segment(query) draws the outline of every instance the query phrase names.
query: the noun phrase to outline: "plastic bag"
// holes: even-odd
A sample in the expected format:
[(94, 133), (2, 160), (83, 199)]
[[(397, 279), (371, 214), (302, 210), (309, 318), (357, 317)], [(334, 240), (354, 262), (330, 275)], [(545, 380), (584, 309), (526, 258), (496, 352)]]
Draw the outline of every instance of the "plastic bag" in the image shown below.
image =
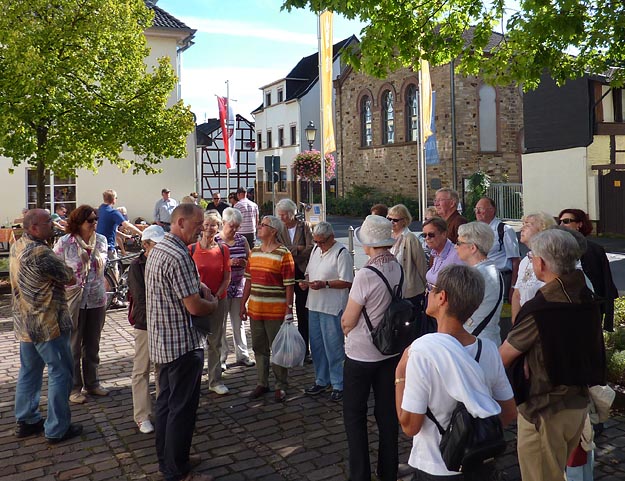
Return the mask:
[(306, 351), (306, 346), (304, 341), (296, 326), (291, 322), (285, 320), (279, 330), (272, 344), (272, 349), (271, 362), (277, 365), (287, 368), (298, 366), (302, 367)]

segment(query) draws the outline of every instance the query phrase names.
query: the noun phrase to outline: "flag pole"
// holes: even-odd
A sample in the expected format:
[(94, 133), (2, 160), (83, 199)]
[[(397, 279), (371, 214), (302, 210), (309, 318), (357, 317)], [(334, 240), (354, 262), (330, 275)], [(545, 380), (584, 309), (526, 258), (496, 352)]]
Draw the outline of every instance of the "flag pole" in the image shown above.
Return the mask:
[[(231, 191), (230, 186), (229, 170), (227, 164), (227, 156), (224, 166), (225, 166), (226, 174), (226, 190), (225, 195), (228, 196), (230, 191)], [(226, 80), (226, 96), (227, 106), (226, 111), (227, 113), (227, 117), (229, 117), (229, 109), (230, 105), (229, 92), (229, 80)], [(228, 135), (228, 131), (223, 132), (222, 128), (222, 140)], [(230, 154), (225, 151), (225, 147), (226, 143), (222, 141), (224, 148), (224, 152), (226, 156)]]
[(324, 112), (322, 72), (323, 64), (321, 38), (322, 33), (320, 13), (317, 13), (318, 52), (318, 72), (320, 111), (320, 132), (321, 136), (320, 141), (320, 162), (321, 170), (320, 174), (321, 178), (321, 220), (326, 221), (326, 201), (325, 164), (325, 153), (324, 149), (325, 143)]
[(423, 93), (422, 86), (423, 82), (422, 75), (422, 69), (420, 64), (418, 75), (419, 92), (418, 99), (418, 116), (419, 120), (418, 125), (419, 130), (418, 133), (418, 167), (417, 171), (419, 191), (420, 212), (420, 216), (422, 223), (425, 219), (425, 211), (426, 207), (423, 202), (424, 196), (424, 192), (426, 188), (423, 182), (425, 166), (424, 151), (423, 147), (424, 141), (423, 104)]

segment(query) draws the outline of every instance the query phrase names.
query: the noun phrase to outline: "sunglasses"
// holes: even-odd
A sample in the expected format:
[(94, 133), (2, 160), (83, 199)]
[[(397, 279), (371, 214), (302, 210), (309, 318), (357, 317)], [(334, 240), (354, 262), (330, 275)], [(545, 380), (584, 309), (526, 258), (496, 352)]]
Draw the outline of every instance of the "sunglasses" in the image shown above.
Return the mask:
[(429, 282), (426, 285), (426, 289), (428, 293), (433, 291), (434, 290), (439, 288), (434, 284)]
[(91, 224), (95, 223), (99, 220), (98, 219), (97, 217), (93, 218), (90, 218), (86, 219), (86, 223), (87, 222)]
[(403, 220), (403, 218), (395, 218), (387, 217), (387, 220), (389, 220), (393, 223), (395, 223), (399, 222)]
[(563, 218), (565, 219), (560, 219), (559, 222), (560, 224), (564, 224), (567, 225), (573, 222), (577, 223), (578, 221), (574, 219), (568, 218)]
[(434, 238), (439, 234), (431, 232), (429, 233), (422, 233), (422, 235), (424, 238), (428, 238), (430, 239)]

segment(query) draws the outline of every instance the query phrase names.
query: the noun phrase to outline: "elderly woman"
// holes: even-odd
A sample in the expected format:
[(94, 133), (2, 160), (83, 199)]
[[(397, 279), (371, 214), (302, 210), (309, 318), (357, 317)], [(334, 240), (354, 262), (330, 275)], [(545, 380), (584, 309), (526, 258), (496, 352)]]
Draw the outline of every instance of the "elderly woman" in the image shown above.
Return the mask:
[(392, 237), (397, 240), (390, 250), (394, 254), (404, 271), (403, 297), (411, 302), (418, 308), (420, 312), (423, 312), (425, 304), (425, 298), (427, 262), (421, 245), (417, 237), (409, 230), (408, 226), (412, 221), (412, 216), (404, 204), (397, 204), (389, 209), (387, 217), (392, 223)]
[[(614, 318), (614, 299), (618, 297), (618, 291), (614, 284), (611, 271), (605, 250), (598, 244), (586, 239), (587, 247), (581, 258), (581, 263), (583, 271), (590, 280), (595, 294), (605, 300), (601, 306), (604, 330), (612, 331)], [(593, 228), (587, 214), (583, 211), (579, 209), (565, 209), (558, 215), (559, 225), (578, 232), (587, 237), (591, 234)]]
[[(214, 238), (217, 242), (228, 246), (230, 253), (231, 279), (227, 289), (226, 306), (226, 313), (230, 320), (232, 328), (234, 349), (237, 363), (249, 367), (255, 366), (255, 362), (250, 360), (245, 329), (245, 325), (242, 321), (240, 315), (240, 306), (245, 282), (244, 274), (250, 251), (249, 244), (245, 238), (237, 232), (243, 220), (241, 212), (229, 207), (223, 210), (223, 226), (221, 232)], [(221, 365), (222, 371), (226, 369), (226, 362), (229, 350), (226, 335), (226, 326), (224, 323), (221, 346)], [(228, 322), (226, 317), (223, 322)]]
[[(521, 306), (534, 297), (536, 292), (545, 284), (536, 278), (531, 260), (528, 253), (521, 261), (519, 267), (517, 281), (514, 287), (511, 304), (511, 311), (512, 323), (514, 323)], [(538, 233), (543, 231), (555, 225), (555, 220), (549, 214), (542, 212), (528, 214), (522, 218), (522, 225), (520, 237), (521, 242), (531, 249), (531, 238)]]
[[(399, 355), (383, 355), (375, 346), (363, 314), (365, 308), (374, 328), (380, 323), (391, 300), (391, 296), (381, 278), (373, 270), (364, 268), (356, 273), (346, 308), (341, 320), (343, 331), (346, 337), (345, 344), (343, 415), (349, 450), (349, 468), (351, 481), (370, 481), (371, 477), (367, 420), (369, 393), (373, 389), (375, 406), (374, 411), (379, 433), (377, 471), (378, 477), (383, 480), (396, 480), (398, 467), (398, 423), (395, 410), (394, 379), (395, 369), (399, 360)], [(392, 237), (392, 222), (380, 216), (369, 215), (355, 233), (356, 238), (362, 245), (369, 259), (366, 265), (374, 267), (382, 273), (392, 288), (398, 284), (401, 276), (401, 266), (389, 249), (396, 242)]]
[[(471, 414), (482, 418), (498, 414), (504, 426), (517, 416), (513, 393), (496, 346), (487, 340), (478, 339), (463, 328), (470, 316), (480, 304), (484, 296), (484, 278), (473, 268), (461, 265), (449, 265), (440, 271), (437, 283), (428, 294), (427, 313), (438, 320), (438, 333), (420, 337), (404, 352), (395, 374), (396, 408), (400, 424), (405, 434), (414, 438), (408, 463), (416, 470), (413, 480), (490, 480), (489, 465), (472, 470), (465, 467), (462, 473), (449, 470), (442, 458), (439, 445), (441, 436), (430, 414), (443, 426), (447, 426), (449, 418), (460, 400)], [(476, 359), (481, 369), (472, 360)]]
[(309, 312), (310, 345), (315, 373), (315, 383), (304, 391), (309, 395), (316, 395), (331, 389), (330, 399), (337, 402), (343, 399), (343, 380), (344, 338), (341, 326), (341, 316), (347, 303), (349, 292), (353, 279), (353, 260), (346, 247), (336, 241), (332, 225), (326, 222), (319, 222), (313, 230), (313, 239), (317, 246), (313, 249), (306, 273), (306, 281), (298, 283), (302, 289), (310, 289), (307, 304)]
[(76, 286), (66, 287), (69, 302), (73, 325), (71, 343), (74, 362), (74, 378), (73, 387), (69, 400), (74, 403), (85, 403), (86, 398), (82, 391), (84, 387), (88, 394), (95, 396), (106, 396), (109, 392), (101, 386), (98, 374), (100, 339), (105, 320), (105, 309), (106, 299), (104, 273), (107, 257), (107, 241), (105, 237), (96, 233), (97, 211), (89, 205), (81, 205), (71, 213), (68, 219), (66, 229), (67, 234), (61, 237), (52, 249), (73, 270), (77, 280)]
[[(304, 221), (298, 221), (295, 216), (297, 212), (297, 206), (291, 199), (282, 199), (276, 205), (276, 209), (277, 215), (283, 223), (283, 227), (278, 234), (278, 241), (282, 243), (291, 252), (295, 265), (295, 279), (303, 279), (308, 263), (313, 246), (313, 238), (310, 225)], [(308, 291), (301, 289), (299, 285), (295, 284), (294, 290), (298, 329), (305, 342), (307, 351), (306, 356), (307, 361), (310, 361), (309, 348), (309, 340), (308, 311), (306, 306)]]
[(432, 284), (436, 284), (438, 273), (444, 266), (455, 264), (463, 264), (454, 248), (454, 244), (447, 238), (447, 224), (441, 217), (433, 217), (423, 223), (423, 234), (431, 253), (430, 267), (426, 274), (426, 281)]
[(231, 274), (229, 246), (216, 243), (215, 237), (222, 227), (222, 220), (220, 215), (213, 211), (209, 211), (204, 214), (203, 228), (200, 240), (188, 246), (192, 257), (197, 267), (201, 280), (218, 300), (217, 310), (211, 315), (210, 330), (208, 337), (208, 354), (207, 359), (209, 383), (209, 390), (221, 395), (227, 394), (229, 391), (222, 381), (221, 358), (221, 345), (226, 313), (226, 291), (230, 283)]
[[(258, 227), (258, 234), (261, 244), (252, 250), (245, 271), (245, 285), (240, 310), (241, 319), (245, 320), (249, 314), (253, 348), (255, 356), (259, 383), (250, 395), (250, 399), (257, 399), (269, 391), (269, 372), (271, 345), (283, 322), (292, 322), (294, 280), (294, 262), (290, 251), (278, 241), (278, 234), (282, 228), (282, 222), (276, 216), (264, 216)], [(274, 396), (276, 402), (284, 402), (286, 398), (287, 378), (288, 370), (284, 367), (272, 364), (276, 385)]]
[[(154, 427), (151, 420), (152, 412), (152, 402), (149, 387), (149, 379), (151, 368), (148, 350), (145, 280), (145, 269), (147, 258), (154, 245), (163, 240), (165, 233), (161, 226), (153, 225), (143, 231), (141, 239), (142, 253), (130, 264), (128, 272), (128, 283), (130, 303), (129, 310), (129, 321), (134, 326), (135, 348), (135, 353), (133, 361), (132, 382), (133, 418), (141, 433), (148, 434), (154, 432)], [(158, 375), (156, 375), (155, 383), (158, 397)]]
[(489, 339), (498, 347), (501, 343), (499, 322), (503, 303), (504, 287), (502, 278), (493, 261), (486, 258), (494, 242), (494, 234), (489, 225), (483, 222), (470, 222), (459, 227), (456, 248), (459, 258), (468, 265), (476, 268), (483, 278), (485, 283), (485, 288), (483, 300), (475, 311), (464, 324), (464, 328), (473, 335), (484, 339)]

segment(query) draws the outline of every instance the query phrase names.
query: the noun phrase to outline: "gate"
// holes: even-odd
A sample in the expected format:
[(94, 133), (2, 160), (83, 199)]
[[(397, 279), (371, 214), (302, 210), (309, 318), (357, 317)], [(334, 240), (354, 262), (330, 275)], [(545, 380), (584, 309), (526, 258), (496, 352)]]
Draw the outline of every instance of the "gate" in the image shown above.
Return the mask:
[(504, 220), (519, 220), (523, 217), (522, 187), (522, 183), (493, 183), (488, 187), (486, 195), (495, 201), (497, 208), (497, 217)]
[(600, 170), (599, 181), (599, 193), (600, 197), (599, 216), (599, 229), (601, 233), (625, 234), (625, 170), (611, 170), (603, 176)]

